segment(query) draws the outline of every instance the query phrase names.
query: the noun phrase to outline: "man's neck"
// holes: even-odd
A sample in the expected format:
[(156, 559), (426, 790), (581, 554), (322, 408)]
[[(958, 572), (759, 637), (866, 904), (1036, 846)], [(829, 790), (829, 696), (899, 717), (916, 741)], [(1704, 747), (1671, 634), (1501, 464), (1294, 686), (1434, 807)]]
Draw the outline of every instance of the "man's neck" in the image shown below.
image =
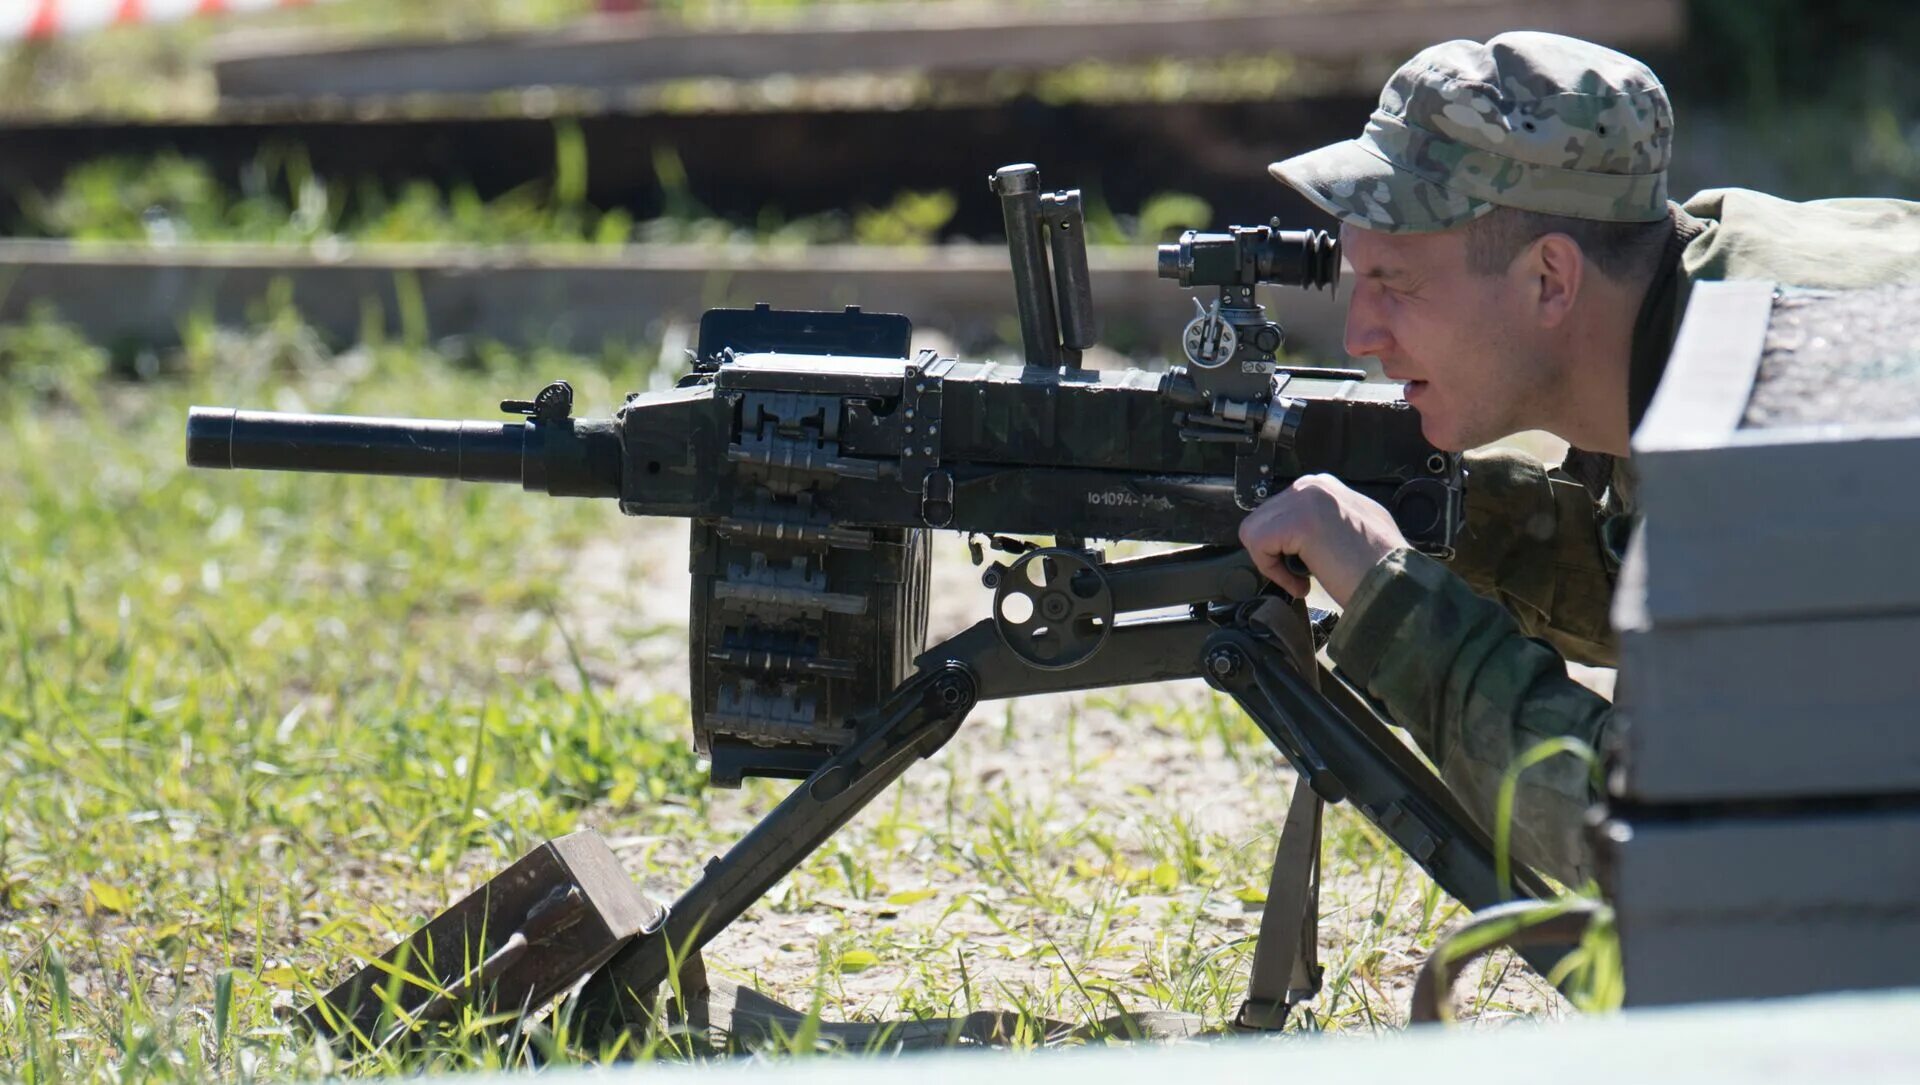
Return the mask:
[(1629, 455), (1632, 423), (1629, 402), (1629, 376), (1633, 347), (1633, 329), (1647, 288), (1645, 283), (1620, 284), (1595, 273), (1586, 284), (1579, 316), (1566, 328), (1562, 355), (1567, 361), (1554, 410), (1554, 425), (1545, 427), (1577, 448), (1619, 456)]
[[(1681, 269), (1683, 250), (1703, 231), (1704, 225), (1677, 205), (1669, 204), (1671, 231), (1652, 278), (1636, 288), (1626, 289), (1598, 274), (1593, 277), (1615, 295), (1606, 299), (1612, 312), (1600, 320), (1587, 319), (1578, 336), (1567, 340), (1576, 365), (1566, 384), (1571, 395), (1561, 402), (1556, 425), (1542, 427), (1568, 440), (1576, 448), (1624, 457), (1630, 454), (1631, 434), (1649, 406), (1665, 365), (1678, 323), (1684, 276)], [(1631, 293), (1630, 303), (1620, 294)]]

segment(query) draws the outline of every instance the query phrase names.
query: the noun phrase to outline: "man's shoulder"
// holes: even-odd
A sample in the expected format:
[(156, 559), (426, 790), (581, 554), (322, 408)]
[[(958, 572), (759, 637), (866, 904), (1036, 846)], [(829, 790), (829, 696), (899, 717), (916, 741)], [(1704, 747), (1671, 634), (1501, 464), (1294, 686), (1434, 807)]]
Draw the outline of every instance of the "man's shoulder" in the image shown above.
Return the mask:
[(1681, 264), (1689, 280), (1765, 279), (1796, 286), (1843, 289), (1920, 279), (1920, 202), (1888, 198), (1851, 198), (1796, 202), (1753, 190), (1724, 188), (1701, 191), (1681, 205), (1687, 214), (1703, 222), (1705, 228), (1684, 250)]

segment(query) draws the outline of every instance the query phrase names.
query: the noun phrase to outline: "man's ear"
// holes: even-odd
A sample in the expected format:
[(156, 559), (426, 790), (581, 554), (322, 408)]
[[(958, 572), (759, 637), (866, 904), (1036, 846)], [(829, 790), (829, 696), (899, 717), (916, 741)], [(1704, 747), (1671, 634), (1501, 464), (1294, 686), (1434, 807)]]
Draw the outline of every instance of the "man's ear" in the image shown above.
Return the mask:
[(1528, 283), (1541, 325), (1545, 328), (1557, 327), (1567, 319), (1582, 288), (1586, 263), (1584, 253), (1573, 239), (1562, 233), (1549, 233), (1536, 240), (1526, 260)]

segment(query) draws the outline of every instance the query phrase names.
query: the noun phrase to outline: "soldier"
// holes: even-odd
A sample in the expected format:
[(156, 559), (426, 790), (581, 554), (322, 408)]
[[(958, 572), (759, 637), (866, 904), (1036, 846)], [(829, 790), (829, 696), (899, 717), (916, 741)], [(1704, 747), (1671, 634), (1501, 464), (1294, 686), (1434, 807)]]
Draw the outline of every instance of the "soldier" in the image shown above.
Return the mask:
[[(1422, 51), (1391, 77), (1362, 136), (1272, 164), (1270, 172), (1340, 219), (1342, 250), (1354, 273), (1344, 340), (1349, 354), (1377, 356), (1388, 378), (1402, 380), (1427, 438), (1442, 449), (1467, 450), (1527, 429), (1547, 430), (1574, 446), (1558, 469), (1507, 449), (1469, 454), (1467, 525), (1450, 568), (1409, 549), (1387, 510), (1328, 476), (1305, 477), (1246, 517), (1239, 536), (1267, 576), (1298, 595), (1308, 586), (1280, 563), (1295, 553), (1346, 612), (1327, 650), (1342, 670), (1388, 706), (1483, 825), (1491, 828), (1499, 782), (1514, 759), (1544, 740), (1569, 735), (1601, 751), (1614, 718), (1609, 702), (1570, 679), (1563, 660), (1615, 665), (1608, 607), (1634, 508), (1628, 438), (1651, 402), (1693, 281), (1758, 278), (1797, 286), (1841, 288), (1920, 278), (1920, 204), (1876, 198), (1794, 203), (1744, 189), (1707, 190), (1682, 204), (1669, 203), (1666, 178), (1675, 127), (1665, 90), (1648, 68), (1623, 54), (1566, 36), (1516, 31), (1481, 42), (1453, 40)], [(1516, 857), (1570, 885), (1593, 874), (1584, 816), (1600, 794), (1594, 769), (1576, 757), (1561, 754), (1520, 775), (1512, 830)]]

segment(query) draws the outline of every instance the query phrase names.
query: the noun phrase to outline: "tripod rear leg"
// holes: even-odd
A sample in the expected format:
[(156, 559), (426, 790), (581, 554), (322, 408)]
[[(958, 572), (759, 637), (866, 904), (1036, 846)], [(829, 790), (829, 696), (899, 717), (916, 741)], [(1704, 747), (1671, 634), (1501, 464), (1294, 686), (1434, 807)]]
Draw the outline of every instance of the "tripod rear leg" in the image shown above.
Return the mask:
[[(1208, 683), (1234, 697), (1301, 774), (1303, 783), (1328, 802), (1348, 802), (1425, 870), (1444, 891), (1475, 912), (1517, 897), (1552, 897), (1548, 884), (1526, 867), (1515, 867), (1510, 882), (1499, 877), (1490, 842), (1438, 779), (1377, 722), (1349, 716), (1318, 690), (1319, 667), (1304, 670), (1274, 638), (1285, 622), (1269, 623), (1270, 613), (1220, 629), (1208, 638), (1205, 648)], [(1540, 975), (1549, 975), (1571, 946), (1528, 946), (1520, 954)], [(1355, 712), (1365, 707), (1347, 695), (1343, 698)]]

